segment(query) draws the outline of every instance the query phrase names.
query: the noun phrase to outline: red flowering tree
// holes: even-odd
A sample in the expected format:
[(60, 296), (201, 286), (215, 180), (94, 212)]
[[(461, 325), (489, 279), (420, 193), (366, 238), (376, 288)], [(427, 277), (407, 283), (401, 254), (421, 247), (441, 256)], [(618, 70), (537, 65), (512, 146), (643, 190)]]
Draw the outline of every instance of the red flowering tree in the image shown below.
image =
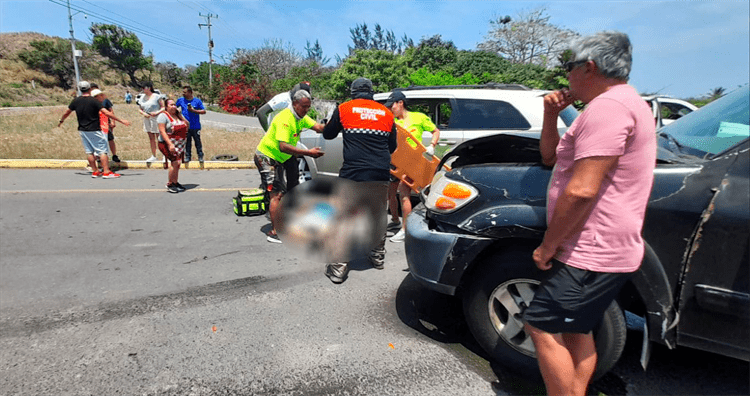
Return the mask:
[(254, 108), (262, 105), (261, 100), (251, 85), (243, 80), (235, 83), (226, 83), (222, 84), (222, 90), (219, 96), (220, 100), (219, 104), (221, 108), (230, 113), (246, 115), (251, 114)]
[(260, 106), (264, 103), (262, 96), (263, 86), (257, 79), (258, 75), (258, 69), (250, 63), (243, 61), (240, 65), (220, 77), (222, 90), (219, 94), (219, 104), (221, 108), (230, 113), (247, 115), (252, 113), (254, 109)]

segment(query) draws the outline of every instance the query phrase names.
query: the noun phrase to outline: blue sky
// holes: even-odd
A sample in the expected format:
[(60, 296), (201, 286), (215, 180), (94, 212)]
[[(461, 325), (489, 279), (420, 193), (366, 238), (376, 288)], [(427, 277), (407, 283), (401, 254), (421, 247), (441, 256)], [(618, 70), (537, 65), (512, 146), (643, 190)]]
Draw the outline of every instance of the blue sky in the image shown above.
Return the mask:
[[(75, 13), (73, 26), (76, 38), (86, 42), (92, 40), (88, 27), (94, 22), (116, 22), (139, 35), (146, 52), (152, 52), (156, 61), (171, 61), (181, 66), (207, 61), (207, 28), (199, 29), (198, 24), (207, 22), (198, 15), (214, 14), (212, 34), (215, 45), (214, 58), (219, 62), (236, 48), (258, 48), (267, 39), (279, 39), (303, 53), (307, 40), (320, 42), (326, 56), (344, 55), (351, 44), (349, 28), (365, 22), (371, 29), (376, 23), (400, 37), (406, 34), (415, 41), (438, 34), (445, 40), (452, 40), (459, 49), (473, 49), (484, 40), (490, 28), (490, 20), (507, 14), (514, 18), (521, 12), (546, 7), (551, 23), (585, 35), (604, 30), (617, 30), (629, 34), (634, 47), (634, 61), (631, 82), (640, 92), (658, 92), (682, 98), (700, 96), (717, 87), (732, 89), (748, 83), (750, 71), (750, 8), (748, 0), (681, 1), (418, 1), (209, 1), (71, 0), (71, 6), (85, 12)], [(2, 0), (0, 4), (0, 32), (37, 32), (66, 38), (70, 36), (65, 0), (10, 1)]]

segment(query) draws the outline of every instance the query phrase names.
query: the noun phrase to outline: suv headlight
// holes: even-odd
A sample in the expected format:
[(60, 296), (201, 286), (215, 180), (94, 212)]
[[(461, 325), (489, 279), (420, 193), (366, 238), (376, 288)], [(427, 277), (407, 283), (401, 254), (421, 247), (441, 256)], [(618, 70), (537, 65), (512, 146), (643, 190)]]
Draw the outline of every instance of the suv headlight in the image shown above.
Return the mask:
[(445, 171), (439, 171), (434, 176), (425, 204), (427, 208), (433, 211), (441, 213), (450, 213), (466, 205), (478, 196), (478, 190), (471, 185), (444, 177)]

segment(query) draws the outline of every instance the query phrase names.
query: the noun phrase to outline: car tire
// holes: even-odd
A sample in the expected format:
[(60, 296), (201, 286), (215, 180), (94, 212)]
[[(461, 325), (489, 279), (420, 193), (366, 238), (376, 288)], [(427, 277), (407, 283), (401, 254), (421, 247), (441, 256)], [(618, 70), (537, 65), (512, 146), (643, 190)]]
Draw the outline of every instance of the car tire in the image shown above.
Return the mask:
[[(524, 309), (531, 301), (535, 289), (543, 278), (543, 271), (537, 269), (531, 257), (531, 250), (523, 249), (515, 249), (494, 255), (473, 272), (473, 276), (463, 294), (463, 307), (467, 324), (472, 334), (481, 347), (489, 354), (492, 360), (530, 379), (540, 380), (541, 376), (535, 354), (534, 346), (530, 337), (524, 332), (521, 317)], [(597, 364), (594, 378), (600, 377), (613, 367), (621, 355), (624, 348), (626, 335), (626, 325), (623, 313), (617, 302), (613, 301), (606, 311), (602, 321), (594, 331), (597, 354)]]
[(211, 158), (212, 161), (238, 161), (238, 157), (237, 155), (227, 154), (218, 154), (220, 155), (216, 155)]

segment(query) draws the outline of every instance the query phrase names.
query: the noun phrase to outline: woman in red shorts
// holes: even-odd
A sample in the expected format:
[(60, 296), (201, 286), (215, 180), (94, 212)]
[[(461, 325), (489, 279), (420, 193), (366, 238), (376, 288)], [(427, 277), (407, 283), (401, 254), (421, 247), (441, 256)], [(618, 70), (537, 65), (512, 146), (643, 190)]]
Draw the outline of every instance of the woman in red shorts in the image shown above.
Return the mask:
[(178, 193), (186, 190), (178, 181), (178, 175), (182, 160), (189, 122), (183, 116), (181, 112), (176, 108), (174, 99), (167, 99), (165, 103), (165, 112), (159, 114), (157, 118), (157, 122), (159, 130), (159, 141), (158, 146), (160, 151), (164, 154), (165, 162), (165, 167), (169, 159), (169, 167), (167, 189), (169, 193)]

